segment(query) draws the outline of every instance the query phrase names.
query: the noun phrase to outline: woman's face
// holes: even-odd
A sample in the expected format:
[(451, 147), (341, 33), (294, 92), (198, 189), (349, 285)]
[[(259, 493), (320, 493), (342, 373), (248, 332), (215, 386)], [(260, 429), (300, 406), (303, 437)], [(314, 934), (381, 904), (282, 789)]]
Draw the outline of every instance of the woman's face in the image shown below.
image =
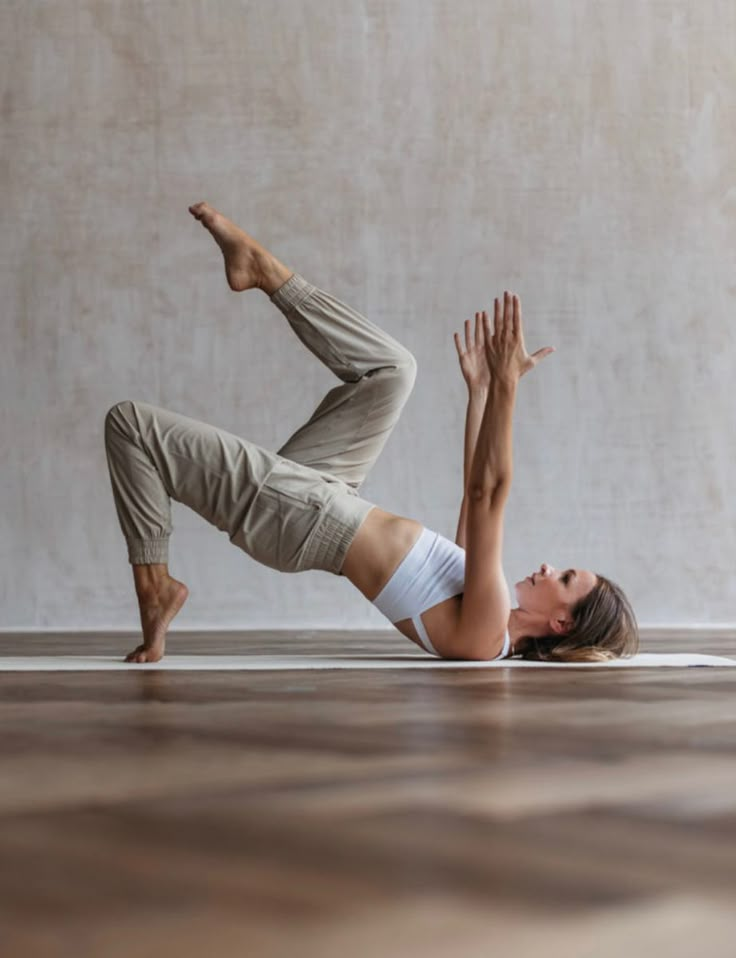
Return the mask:
[(564, 617), (576, 603), (590, 592), (597, 582), (596, 574), (588, 570), (573, 568), (560, 570), (543, 563), (538, 571), (515, 584), (516, 595), (520, 609), (552, 620)]

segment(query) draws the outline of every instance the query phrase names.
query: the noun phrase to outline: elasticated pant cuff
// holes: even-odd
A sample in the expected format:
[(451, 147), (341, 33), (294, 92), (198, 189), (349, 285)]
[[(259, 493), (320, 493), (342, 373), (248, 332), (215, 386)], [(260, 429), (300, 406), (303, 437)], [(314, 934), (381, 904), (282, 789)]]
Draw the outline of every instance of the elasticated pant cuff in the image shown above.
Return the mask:
[(168, 564), (169, 544), (169, 536), (156, 539), (127, 539), (130, 564)]
[(281, 287), (272, 294), (270, 298), (274, 304), (285, 313), (298, 306), (309, 296), (316, 290), (315, 285), (308, 283), (299, 273), (294, 273)]

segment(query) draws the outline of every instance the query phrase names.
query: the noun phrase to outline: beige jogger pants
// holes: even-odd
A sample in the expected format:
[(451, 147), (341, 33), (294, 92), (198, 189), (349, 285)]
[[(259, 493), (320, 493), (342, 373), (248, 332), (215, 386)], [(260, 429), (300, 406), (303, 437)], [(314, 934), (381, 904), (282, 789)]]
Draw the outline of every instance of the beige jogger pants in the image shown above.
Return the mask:
[(112, 406), (105, 418), (105, 446), (115, 505), (132, 564), (167, 563), (169, 538), (172, 531), (170, 499), (184, 503), (229, 536), (230, 541), (263, 564), (287, 573), (319, 569), (339, 574), (352, 539), (373, 505), (356, 494), (385, 444), (413, 387), (417, 367), (412, 353), (362, 315), (295, 273), (271, 298), (305, 346), (343, 381), (328, 393), (308, 421), (275, 453), (226, 431), (148, 403), (127, 400)]

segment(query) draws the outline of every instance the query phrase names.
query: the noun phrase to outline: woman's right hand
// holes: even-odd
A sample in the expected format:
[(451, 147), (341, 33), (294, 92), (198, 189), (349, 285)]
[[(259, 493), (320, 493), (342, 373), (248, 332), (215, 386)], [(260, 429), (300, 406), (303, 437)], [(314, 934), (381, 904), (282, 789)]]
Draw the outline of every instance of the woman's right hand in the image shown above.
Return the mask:
[(503, 307), (497, 297), (494, 301), (494, 324), (492, 329), (489, 317), (484, 313), (485, 341), (485, 356), (491, 377), (495, 379), (517, 381), (545, 357), (555, 351), (554, 347), (544, 347), (529, 356), (524, 343), (520, 300), (518, 296), (505, 292)]

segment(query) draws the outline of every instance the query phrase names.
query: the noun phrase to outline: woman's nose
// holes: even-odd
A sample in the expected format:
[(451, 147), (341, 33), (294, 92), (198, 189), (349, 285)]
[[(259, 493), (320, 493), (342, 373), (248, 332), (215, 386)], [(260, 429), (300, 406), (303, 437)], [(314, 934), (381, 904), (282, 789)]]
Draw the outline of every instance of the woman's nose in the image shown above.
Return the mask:
[(547, 575), (548, 571), (549, 573), (551, 567), (546, 564), (547, 563), (542, 563), (541, 570), (541, 575)]

